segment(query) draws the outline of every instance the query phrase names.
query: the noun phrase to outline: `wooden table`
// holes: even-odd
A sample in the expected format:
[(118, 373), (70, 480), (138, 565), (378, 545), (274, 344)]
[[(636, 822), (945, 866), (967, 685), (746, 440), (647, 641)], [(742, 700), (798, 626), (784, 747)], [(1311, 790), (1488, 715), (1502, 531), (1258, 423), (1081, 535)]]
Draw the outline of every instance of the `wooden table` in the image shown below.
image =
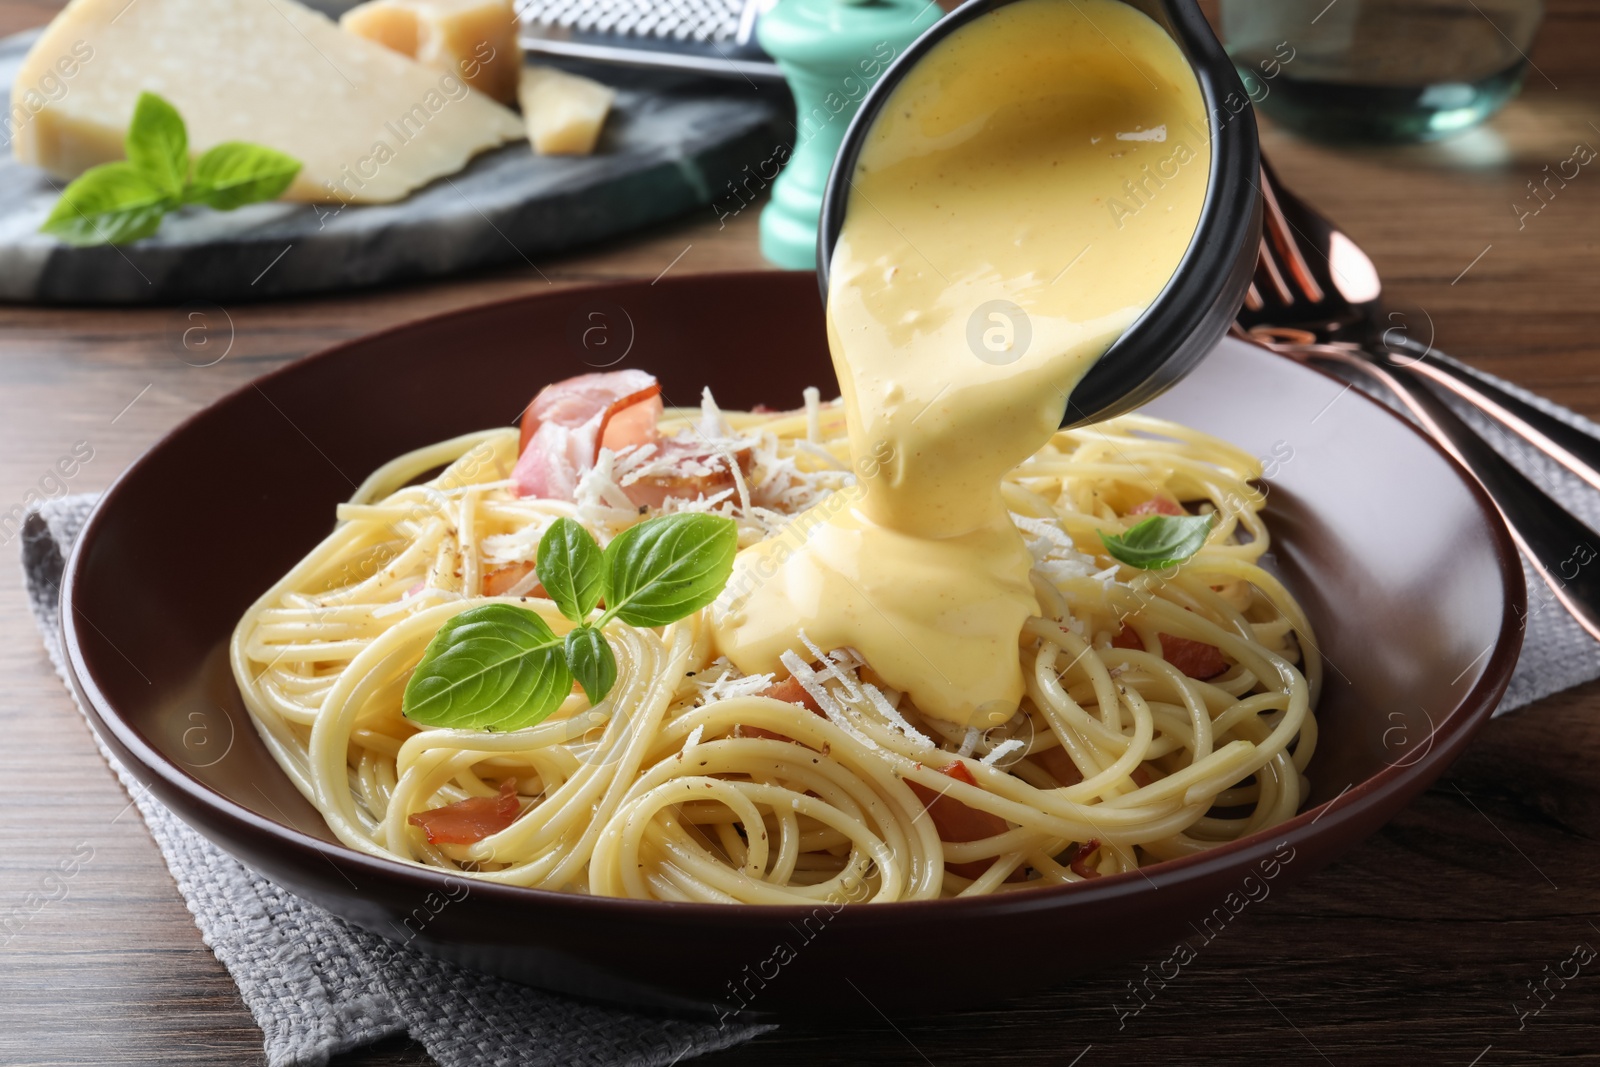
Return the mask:
[[(704, 1061), (710, 1067), (858, 1062), (936, 1065), (1166, 1063), (1428, 1063), (1460, 1067), (1541, 1061), (1600, 1062), (1600, 961), (1561, 986), (1537, 1016), (1531, 990), (1582, 945), (1600, 947), (1600, 688), (1590, 684), (1491, 724), (1447, 777), (1381, 833), (1294, 893), (1258, 902), (1138, 1015), (1118, 1018), (1150, 957), (1002, 1010), (861, 1025), (794, 1026)], [(152, 843), (47, 663), (23, 600), (17, 568), (0, 566), (0, 765), (0, 913), (17, 905), (79, 843), (93, 849), (93, 860), (0, 951), (0, 1064), (261, 1064), (261, 1037), (226, 974), (204, 946)], [(1524, 95), (1486, 128), (1435, 148), (1332, 151), (1268, 130), (1264, 140), (1285, 181), (1333, 216), (1371, 252), (1395, 302), (1415, 325), (1431, 317), (1440, 347), (1600, 418), (1600, 306), (1594, 289), (1600, 238), (1600, 170), (1590, 164), (1520, 226), (1514, 204), (1533, 209), (1526, 185), (1585, 144), (1600, 148), (1600, 10), (1587, 0), (1553, 0)], [(0, 511), (7, 510), (80, 440), (95, 452), (68, 488), (97, 490), (180, 419), (263, 372), (336, 341), (426, 314), (556, 285), (675, 272), (759, 268), (753, 209), (720, 226), (709, 210), (622, 242), (525, 267), (401, 289), (287, 303), (230, 306), (234, 344), (222, 363), (197, 369), (177, 358), (185, 322), (174, 310), (0, 308)], [(340, 1065), (428, 1064), (419, 1046), (399, 1040), (338, 1059)], [(60, 0), (0, 0), (0, 33), (45, 22)]]

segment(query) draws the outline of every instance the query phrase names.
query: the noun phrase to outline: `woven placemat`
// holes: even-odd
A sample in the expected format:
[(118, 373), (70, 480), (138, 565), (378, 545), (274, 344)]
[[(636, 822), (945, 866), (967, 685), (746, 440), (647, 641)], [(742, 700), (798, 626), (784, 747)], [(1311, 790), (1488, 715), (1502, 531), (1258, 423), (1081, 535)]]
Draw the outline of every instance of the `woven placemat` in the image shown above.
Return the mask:
[[(463, 969), (369, 934), (261, 878), (190, 828), (145, 790), (102, 745), (100, 749), (142, 814), (207, 945), (228, 970), (263, 1034), (270, 1067), (316, 1067), (334, 1054), (405, 1032), (423, 1045), (440, 1067), (664, 1067), (747, 1040), (772, 1026), (703, 1023), (629, 1013), (566, 998)], [(65, 682), (59, 623), (59, 587), (64, 561), (97, 498), (85, 494), (49, 502), (29, 513), (23, 528), (23, 565), (32, 608), (49, 658)]]

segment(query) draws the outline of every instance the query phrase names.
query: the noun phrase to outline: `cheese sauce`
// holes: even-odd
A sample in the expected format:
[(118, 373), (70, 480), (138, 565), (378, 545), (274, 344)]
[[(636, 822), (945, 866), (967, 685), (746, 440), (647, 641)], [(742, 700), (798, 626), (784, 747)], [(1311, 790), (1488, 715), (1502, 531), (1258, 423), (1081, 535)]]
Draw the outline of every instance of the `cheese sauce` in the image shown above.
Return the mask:
[(774, 538), (741, 552), (729, 593), (712, 611), (718, 649), (745, 673), (782, 671), (780, 655), (790, 649), (809, 659), (800, 632), (819, 648), (854, 647), (881, 677), (932, 717), (981, 727), (1010, 718), (1025, 692), (1017, 645), (1026, 619), (1040, 611), (1029, 581), (1032, 559), (1001, 498), (1001, 476), (1049, 442), (1079, 378), (1160, 292), (1178, 266), (1198, 223), (1210, 166), (1205, 109), (1199, 87), (1180, 49), (1147, 16), (1115, 0), (1022, 0), (974, 20), (942, 42), (908, 73), (878, 115), (854, 172), (843, 230), (833, 253), (827, 314), (831, 352), (845, 407), (857, 486), (796, 519), (806, 539)]

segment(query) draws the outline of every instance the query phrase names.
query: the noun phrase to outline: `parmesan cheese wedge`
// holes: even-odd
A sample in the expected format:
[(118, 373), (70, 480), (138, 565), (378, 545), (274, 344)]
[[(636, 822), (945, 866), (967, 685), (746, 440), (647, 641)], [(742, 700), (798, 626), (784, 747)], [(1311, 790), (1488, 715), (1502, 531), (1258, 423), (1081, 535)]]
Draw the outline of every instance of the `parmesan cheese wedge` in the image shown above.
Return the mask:
[(525, 135), (516, 114), (468, 88), (458, 76), (426, 67), (374, 43), (342, 31), (330, 19), (290, 0), (72, 0), (32, 47), (19, 73), (12, 97), (19, 100), (52, 75), (60, 56), (80, 56), (69, 90), (47, 100), (12, 139), (15, 157), (65, 178), (122, 156), (122, 141), (141, 89), (169, 99), (184, 118), (193, 155), (230, 139), (258, 143), (295, 156), (304, 166), (284, 198), (317, 202), (389, 202), (463, 167), (475, 154)]
[(586, 155), (592, 153), (616, 94), (613, 90), (596, 81), (549, 67), (527, 67), (522, 72), (518, 94), (529, 139), (539, 154)]
[(505, 104), (515, 103), (522, 54), (517, 39), (517, 15), (510, 0), (369, 0), (344, 13), (339, 26), (434, 68), (458, 74), (474, 88)]

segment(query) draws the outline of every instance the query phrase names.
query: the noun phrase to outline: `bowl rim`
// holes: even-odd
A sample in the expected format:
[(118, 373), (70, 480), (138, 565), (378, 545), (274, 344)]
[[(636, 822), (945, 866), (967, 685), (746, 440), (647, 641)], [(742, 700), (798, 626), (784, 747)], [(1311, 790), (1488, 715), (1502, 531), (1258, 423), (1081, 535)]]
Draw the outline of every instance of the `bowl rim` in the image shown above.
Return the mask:
[[(1489, 718), (1509, 682), (1520, 650), (1526, 593), (1521, 560), (1508, 531), (1485, 491), (1462, 465), (1418, 427), (1372, 397), (1354, 389), (1362, 401), (1402, 424), (1445, 462), (1478, 506), (1479, 518), (1489, 536), (1505, 596), (1498, 635), (1479, 678), (1448, 713), (1433, 725), (1428, 751), (1406, 763), (1391, 763), (1332, 798), (1272, 827), (1190, 855), (1090, 881), (979, 896), (891, 902), (841, 910), (841, 916), (869, 914), (875, 922), (917, 922), (945, 914), (970, 917), (990, 911), (1056, 907), (1070, 900), (1084, 904), (1204, 878), (1232, 867), (1234, 858), (1278, 842), (1293, 844), (1310, 835), (1309, 827), (1328, 816), (1328, 832), (1359, 817), (1362, 811), (1407, 788), (1416, 768), (1431, 764), (1465, 744)], [(157, 454), (215, 407), (234, 402), (263, 385), (341, 358), (347, 350), (416, 330), (561, 295), (607, 292), (655, 284), (634, 279), (568, 285), (552, 292), (524, 293), (408, 320), (310, 353), (249, 381), (188, 416), (138, 456), (103, 493), (83, 527), (62, 569), (60, 625), (66, 671), (94, 730), (134, 762), (128, 769), (147, 782), (153, 779), (222, 820), (268, 843), (299, 866), (319, 857), (341, 869), (358, 869), (376, 878), (407, 883), (422, 892), (443, 890), (456, 873), (364, 853), (338, 841), (326, 841), (261, 815), (208, 786), (165, 756), (116, 711), (85, 663), (77, 622), (80, 568), (132, 478)], [(714, 918), (737, 925), (800, 919), (826, 903), (737, 905), (605, 897), (471, 879), (474, 896), (493, 903), (625, 917), (691, 922)], [(698, 288), (761, 274), (782, 278), (811, 274), (797, 271), (725, 271), (659, 280), (670, 288)], [(1304, 370), (1344, 386), (1344, 381), (1320, 368), (1290, 360)], [(1233, 339), (1279, 359), (1289, 359), (1252, 340), (1234, 335)]]

